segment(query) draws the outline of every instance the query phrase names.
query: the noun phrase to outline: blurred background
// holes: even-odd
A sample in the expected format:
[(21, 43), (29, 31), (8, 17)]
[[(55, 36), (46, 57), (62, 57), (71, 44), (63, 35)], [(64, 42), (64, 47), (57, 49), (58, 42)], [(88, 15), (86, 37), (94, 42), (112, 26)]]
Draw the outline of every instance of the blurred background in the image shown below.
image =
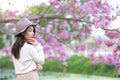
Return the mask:
[(23, 17), (27, 17), (28, 18), (32, 21), (38, 23), (37, 28), (37, 32), (38, 32), (35, 37), (43, 46), (46, 59), (46, 61), (44, 65), (43, 66), (43, 70), (39, 71), (40, 80), (97, 80), (118, 80), (120, 77), (120, 50), (120, 46), (119, 42), (120, 42), (119, 38), (120, 38), (119, 34), (120, 30), (119, 28), (120, 22), (120, 14), (119, 1), (109, 0), (42, 0), (44, 1), (38, 0), (0, 0), (0, 80), (16, 80), (14, 71), (14, 67), (12, 62), (11, 47), (13, 44), (15, 40), (14, 34), (16, 30), (15, 23), (17, 21), (21, 18)]

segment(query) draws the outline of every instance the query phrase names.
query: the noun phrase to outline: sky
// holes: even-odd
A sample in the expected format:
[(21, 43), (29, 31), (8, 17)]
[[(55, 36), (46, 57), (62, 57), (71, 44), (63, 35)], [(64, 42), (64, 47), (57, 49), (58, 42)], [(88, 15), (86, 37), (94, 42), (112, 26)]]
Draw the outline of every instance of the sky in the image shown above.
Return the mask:
[(19, 10), (21, 12), (23, 12), (26, 8), (27, 10), (27, 5), (29, 7), (34, 5), (38, 5), (43, 2), (47, 4), (48, 4), (48, 0), (0, 0), (0, 6), (2, 9), (2, 11), (4, 11), (8, 9), (12, 11)]

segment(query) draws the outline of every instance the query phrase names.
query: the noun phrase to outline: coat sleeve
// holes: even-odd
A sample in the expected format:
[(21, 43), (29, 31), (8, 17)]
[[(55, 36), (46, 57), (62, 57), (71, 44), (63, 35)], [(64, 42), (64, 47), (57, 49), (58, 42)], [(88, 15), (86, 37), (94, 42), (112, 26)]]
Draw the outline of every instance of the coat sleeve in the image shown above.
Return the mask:
[(45, 60), (45, 56), (43, 51), (43, 47), (39, 44), (36, 46), (31, 45), (30, 48), (30, 54), (33, 60), (37, 63), (44, 64)]

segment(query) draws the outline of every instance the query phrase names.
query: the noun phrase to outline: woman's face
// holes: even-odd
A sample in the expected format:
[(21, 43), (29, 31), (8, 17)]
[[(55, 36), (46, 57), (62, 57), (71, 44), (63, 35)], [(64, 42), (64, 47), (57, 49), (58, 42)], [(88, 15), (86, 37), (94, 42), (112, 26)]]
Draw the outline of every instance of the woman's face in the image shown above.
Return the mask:
[(35, 33), (34, 32), (34, 27), (33, 26), (29, 26), (25, 31), (23, 34), (24, 34), (25, 39), (33, 38)]

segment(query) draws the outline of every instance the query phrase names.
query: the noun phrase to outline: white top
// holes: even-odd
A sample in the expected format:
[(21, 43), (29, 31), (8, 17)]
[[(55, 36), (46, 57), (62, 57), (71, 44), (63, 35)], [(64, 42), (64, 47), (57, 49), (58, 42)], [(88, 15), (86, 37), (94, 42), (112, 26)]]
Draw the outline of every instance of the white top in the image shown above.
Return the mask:
[(25, 73), (36, 69), (36, 63), (44, 64), (45, 58), (43, 50), (43, 47), (39, 44), (36, 46), (34, 46), (26, 42), (25, 42), (23, 46), (20, 51), (20, 58), (18, 59), (14, 58), (14, 55), (13, 57), (13, 61), (15, 69), (15, 73), (18, 74)]

